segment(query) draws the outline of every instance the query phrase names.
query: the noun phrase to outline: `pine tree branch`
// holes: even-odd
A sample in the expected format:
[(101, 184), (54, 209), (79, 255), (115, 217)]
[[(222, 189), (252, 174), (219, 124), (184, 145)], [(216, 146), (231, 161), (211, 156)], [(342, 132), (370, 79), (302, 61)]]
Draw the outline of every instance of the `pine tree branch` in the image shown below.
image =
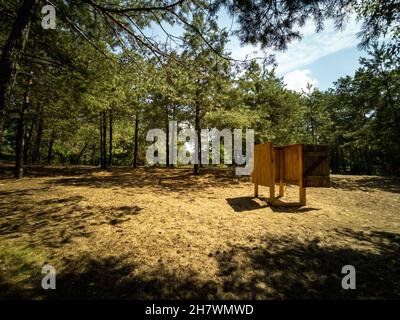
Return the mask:
[(96, 1), (92, 0), (83, 0), (83, 2), (103, 11), (106, 11), (110, 13), (121, 14), (125, 14), (133, 12), (147, 12), (159, 10), (169, 10), (171, 9), (182, 4), (187, 0), (179, 0), (173, 3), (167, 5), (161, 6), (144, 7), (128, 8), (115, 8), (105, 7), (96, 3)]

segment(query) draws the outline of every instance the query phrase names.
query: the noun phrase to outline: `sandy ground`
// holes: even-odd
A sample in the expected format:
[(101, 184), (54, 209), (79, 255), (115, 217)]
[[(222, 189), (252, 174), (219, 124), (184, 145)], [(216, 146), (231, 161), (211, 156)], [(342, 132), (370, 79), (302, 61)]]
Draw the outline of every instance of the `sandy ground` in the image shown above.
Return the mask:
[[(363, 176), (331, 176), (332, 187), (325, 189), (307, 188), (307, 206), (300, 208), (272, 208), (262, 199), (252, 199), (253, 187), (249, 179), (239, 179), (227, 170), (205, 170), (201, 176), (193, 176), (188, 169), (138, 169), (116, 168), (109, 171), (102, 171), (93, 167), (32, 167), (27, 169), (27, 177), (17, 181), (10, 178), (10, 167), (0, 167), (0, 292), (0, 298), (33, 298), (37, 299), (66, 298), (157, 298), (178, 299), (195, 298), (206, 299), (367, 298), (400, 298), (400, 183), (397, 179)], [(51, 264), (57, 269), (57, 290), (46, 290), (41, 289), (41, 269), (43, 264)], [(353, 265), (357, 270), (356, 290), (342, 290), (343, 265)], [(289, 199), (296, 199), (298, 189), (294, 186), (286, 186)], [(260, 188), (261, 196), (267, 196), (267, 188)]]

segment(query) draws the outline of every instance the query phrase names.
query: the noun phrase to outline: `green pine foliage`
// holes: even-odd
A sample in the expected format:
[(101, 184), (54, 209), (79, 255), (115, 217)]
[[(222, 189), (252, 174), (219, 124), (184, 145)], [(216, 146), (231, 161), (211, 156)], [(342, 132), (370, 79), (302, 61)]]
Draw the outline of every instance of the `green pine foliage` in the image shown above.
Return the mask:
[[(255, 143), (271, 141), (277, 144), (307, 143), (328, 144), (331, 149), (331, 169), (337, 173), (370, 174), (400, 174), (400, 69), (398, 31), (398, 11), (394, 5), (396, 1), (370, 1), (352, 7), (360, 18), (364, 17), (364, 28), (367, 33), (362, 44), (370, 48), (369, 57), (361, 59), (361, 68), (354, 74), (337, 80), (333, 88), (323, 92), (311, 87), (302, 93), (289, 90), (271, 66), (255, 62), (239, 63), (231, 58), (225, 47), (229, 36), (228, 31), (219, 27), (215, 13), (222, 6), (227, 6), (230, 13), (237, 16), (240, 29), (239, 36), (246, 43), (260, 43), (266, 47), (284, 49), (287, 43), (300, 36), (292, 30), (307, 21), (307, 15), (315, 16), (318, 25), (324, 17), (336, 18), (339, 26), (348, 5), (340, 7), (341, 2), (326, 0), (318, 7), (312, 0), (301, 6), (302, 1), (260, 1), (238, 2), (236, 6), (230, 5), (225, 1), (215, 1), (213, 6), (207, 1), (185, 2), (171, 9), (118, 12), (117, 8), (126, 8), (126, 1), (54, 1), (58, 10), (57, 30), (42, 30), (39, 18), (33, 21), (28, 41), (19, 61), (19, 72), (12, 93), (4, 128), (1, 134), (0, 157), (9, 161), (13, 159), (16, 145), (16, 129), (26, 88), (26, 74), (33, 72), (33, 82), (29, 89), (29, 104), (24, 121), (24, 163), (84, 164), (99, 165), (101, 160), (101, 118), (105, 118), (107, 154), (110, 142), (110, 122), (112, 126), (112, 165), (133, 165), (136, 144), (138, 165), (145, 165), (146, 133), (150, 128), (168, 129), (168, 121), (175, 120), (180, 127), (195, 127), (197, 121), (201, 128), (251, 128), (255, 130)], [(0, 45), (3, 49), (22, 1), (14, 0), (1, 3)], [(155, 26), (178, 25), (184, 31), (178, 40), (171, 35), (165, 43), (149, 38), (146, 30)], [(275, 11), (272, 18), (267, 24), (268, 11), (263, 16), (256, 4), (276, 3), (282, 12), (281, 20)], [(372, 45), (380, 33), (391, 32), (392, 37), (382, 45)], [(377, 10), (384, 12), (381, 22), (372, 19)], [(143, 1), (143, 7), (165, 3), (158, 1)], [(328, 8), (326, 17), (320, 16), (318, 11)], [(263, 28), (254, 33), (257, 20)], [(270, 26), (283, 26), (278, 33)]]

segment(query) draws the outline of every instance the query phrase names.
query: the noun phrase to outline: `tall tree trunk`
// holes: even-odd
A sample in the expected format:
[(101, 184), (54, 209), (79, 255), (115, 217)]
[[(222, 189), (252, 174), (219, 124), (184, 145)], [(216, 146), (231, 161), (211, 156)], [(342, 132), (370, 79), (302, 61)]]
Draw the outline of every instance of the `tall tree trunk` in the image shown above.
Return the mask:
[(37, 161), (40, 157), (40, 146), (42, 138), (43, 130), (43, 125), (44, 121), (43, 117), (42, 110), (41, 110), (39, 123), (38, 126), (35, 143), (32, 155), (32, 163), (36, 163)]
[(5, 121), (9, 111), (9, 103), (11, 92), (15, 82), (18, 70), (18, 65), (22, 51), (24, 50), (29, 36), (29, 33), (35, 10), (39, 0), (24, 0), (15, 20), (10, 34), (4, 46), (0, 60), (0, 139), (1, 139), (4, 128)]
[(339, 173), (340, 171), (340, 158), (339, 149), (336, 145), (330, 149), (331, 154), (330, 161), (330, 167), (332, 171), (332, 173)]
[(95, 161), (96, 149), (96, 143), (93, 143), (92, 146), (91, 162), (91, 165), (98, 165), (97, 161)]
[(100, 116), (100, 128), (99, 126), (100, 132), (100, 164), (102, 167), (103, 159), (103, 115), (101, 111)]
[(51, 136), (48, 148), (47, 161), (48, 166), (50, 164), (51, 164), (53, 148), (54, 143), (56, 136), (55, 131), (53, 131)]
[(311, 126), (312, 134), (312, 138), (313, 144), (316, 144), (315, 129), (314, 121), (312, 119)]
[(83, 148), (81, 150), (76, 159), (76, 164), (79, 164), (80, 162), (80, 160), (82, 156), (86, 150), (86, 149), (88, 145), (88, 143), (85, 143)]
[[(33, 134), (33, 130), (35, 126), (36, 118), (36, 114), (35, 117), (32, 119), (31, 124), (29, 130), (25, 130), (28, 132), (25, 135), (24, 144), (23, 159), (23, 163), (26, 164), (29, 162), (28, 158), (30, 147), (30, 142)], [(28, 129), (28, 126), (26, 126), (26, 129)]]
[(169, 113), (168, 104), (166, 104), (165, 106), (165, 110), (166, 132), (166, 167), (168, 167), (170, 166), (169, 149)]
[(366, 150), (366, 159), (367, 173), (368, 175), (372, 175), (373, 174), (372, 171), (371, 154), (371, 153), (367, 148)]
[(28, 160), (28, 156), (29, 140), (29, 134), (28, 125), (26, 125), (26, 127), (24, 129), (24, 137), (23, 156), (23, 165), (27, 164)]
[(138, 133), (139, 121), (139, 117), (138, 112), (136, 112), (135, 117), (134, 137), (134, 152), (133, 167), (136, 168), (138, 164)]
[(17, 128), (16, 141), (15, 160), (14, 177), (18, 179), (23, 178), (23, 165), (24, 137), (25, 115), (28, 109), (29, 105), (29, 88), (32, 83), (32, 75), (33, 74), (29, 75), (27, 80), (22, 108), (19, 112), (19, 116)]
[(24, 138), (24, 117), (28, 106), (26, 102), (24, 102), (24, 105), (22, 109), (19, 113), (19, 117), (18, 121), (16, 137), (15, 163), (14, 176), (15, 178), (19, 179), (23, 177), (23, 160)]
[(351, 146), (350, 144), (349, 151), (349, 162), (350, 170), (350, 174), (354, 174), (353, 169), (354, 171), (354, 166), (353, 151)]
[(196, 102), (195, 111), (195, 129), (197, 137), (197, 146), (194, 147), (197, 149), (197, 165), (195, 162), (194, 167), (194, 173), (195, 175), (199, 175), (199, 167), (201, 156), (201, 143), (200, 136), (201, 138), (200, 118), (200, 105), (198, 101)]
[[(177, 127), (178, 129), (179, 125), (179, 122), (177, 118), (177, 107), (175, 103), (172, 106), (172, 120), (175, 121), (176, 121)], [(175, 167), (176, 165), (176, 163), (172, 163), (172, 165), (170, 162), (170, 167)]]
[(106, 112), (104, 109), (101, 114), (101, 168), (106, 170), (107, 166), (106, 145)]
[(113, 156), (113, 116), (112, 111), (110, 108), (109, 115), (109, 153), (108, 166), (110, 167), (112, 166)]

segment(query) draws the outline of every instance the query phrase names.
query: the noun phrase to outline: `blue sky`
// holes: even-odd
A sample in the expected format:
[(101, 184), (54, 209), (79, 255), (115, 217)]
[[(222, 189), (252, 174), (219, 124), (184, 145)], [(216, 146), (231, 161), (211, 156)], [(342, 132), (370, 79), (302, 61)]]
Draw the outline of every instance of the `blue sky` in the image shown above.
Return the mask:
[[(290, 43), (287, 50), (283, 52), (263, 51), (258, 48), (247, 45), (241, 46), (238, 39), (232, 36), (227, 46), (227, 50), (230, 51), (233, 58), (242, 60), (248, 58), (262, 57), (266, 54), (274, 53), (278, 64), (276, 69), (276, 73), (283, 78), (287, 88), (301, 92), (309, 82), (321, 90), (325, 90), (333, 86), (333, 82), (339, 78), (348, 75), (353, 75), (356, 70), (359, 66), (359, 58), (366, 55), (366, 53), (357, 49), (359, 41), (357, 35), (360, 31), (360, 24), (354, 17), (350, 17), (347, 22), (346, 27), (341, 32), (335, 29), (332, 21), (326, 21), (324, 30), (318, 33), (315, 32), (315, 27), (311, 21), (299, 30), (303, 36), (302, 40), (297, 41)], [(228, 30), (232, 28), (237, 30), (237, 25), (227, 13), (222, 11), (219, 16), (219, 26)], [(149, 35), (159, 39), (165, 39), (165, 34), (159, 27), (155, 26), (149, 30)], [(174, 35), (181, 35), (183, 30), (181, 26), (170, 26), (166, 24), (163, 27)]]
[(333, 86), (333, 82), (339, 78), (348, 75), (353, 75), (355, 71), (359, 66), (359, 63), (358, 63), (360, 56), (364, 56), (367, 54), (363, 51), (359, 51), (356, 47), (351, 47), (353, 48), (344, 49), (323, 57), (315, 61), (309, 65), (305, 65), (304, 68), (310, 70), (310, 74), (312, 78), (318, 81), (317, 85), (321, 90), (325, 90)]
[[(290, 44), (285, 52), (275, 52), (276, 58), (278, 65), (276, 70), (278, 75), (284, 78), (287, 87), (293, 90), (300, 91), (305, 88), (308, 82), (321, 90), (325, 90), (333, 86), (333, 82), (339, 78), (348, 75), (353, 75), (355, 71), (359, 66), (359, 58), (367, 54), (357, 48), (359, 41), (357, 34), (360, 30), (360, 24), (353, 18), (349, 18), (345, 29), (341, 31), (336, 30), (331, 21), (326, 21), (324, 31), (316, 33), (314, 25), (310, 22), (300, 29), (303, 36), (302, 40), (296, 41)], [(228, 48), (232, 53), (232, 57), (240, 59), (255, 57), (262, 57), (264, 53), (257, 47), (245, 46), (240, 46), (239, 41), (235, 38), (231, 38)], [(221, 17), (222, 25), (231, 25), (231, 19), (224, 15)], [(265, 53), (271, 53), (271, 51), (266, 51)]]

